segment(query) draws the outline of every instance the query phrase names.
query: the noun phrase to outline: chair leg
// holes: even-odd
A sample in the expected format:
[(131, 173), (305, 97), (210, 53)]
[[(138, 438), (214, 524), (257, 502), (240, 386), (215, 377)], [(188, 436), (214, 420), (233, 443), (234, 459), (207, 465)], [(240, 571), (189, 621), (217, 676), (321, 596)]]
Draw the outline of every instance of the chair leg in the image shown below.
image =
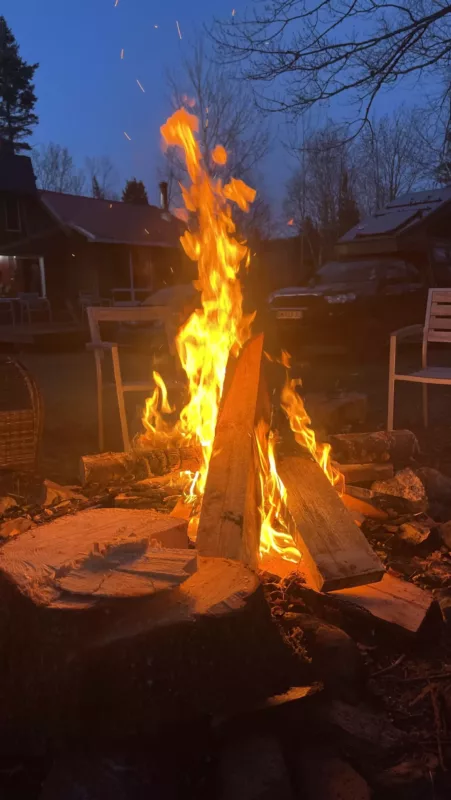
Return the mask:
[(394, 428), (394, 403), (395, 385), (395, 381), (394, 377), (391, 373), (389, 377), (388, 398), (388, 407), (387, 430), (391, 432)]
[(130, 445), (124, 398), (124, 396), (117, 345), (111, 349), (115, 381), (121, 428), (123, 441), (124, 451), (128, 451), (130, 449)]
[(422, 388), (423, 413), (423, 419), (424, 427), (427, 428), (428, 426), (428, 385), (423, 383)]
[(98, 425), (98, 434), (99, 452), (104, 452), (104, 429), (103, 406), (103, 390), (102, 367), (102, 363), (103, 353), (97, 350), (96, 349), (95, 354), (97, 393), (97, 403)]

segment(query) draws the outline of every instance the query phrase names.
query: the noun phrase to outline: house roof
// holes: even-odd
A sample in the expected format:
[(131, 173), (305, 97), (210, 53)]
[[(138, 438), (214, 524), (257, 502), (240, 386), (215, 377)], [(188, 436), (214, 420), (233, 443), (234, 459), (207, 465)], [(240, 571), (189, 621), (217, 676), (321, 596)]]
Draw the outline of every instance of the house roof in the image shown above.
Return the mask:
[(144, 246), (177, 247), (185, 227), (182, 222), (170, 214), (155, 206), (126, 203), (46, 191), (41, 191), (40, 196), (43, 203), (54, 217), (64, 226), (77, 232), (92, 242)]
[(4, 191), (22, 193), (36, 193), (36, 187), (35, 178), (30, 157), (16, 154), (0, 150), (0, 191)]
[(390, 237), (397, 236), (414, 227), (451, 201), (451, 185), (438, 189), (407, 193), (396, 198), (370, 217), (360, 222), (350, 230), (339, 240), (338, 244), (346, 244), (352, 242), (362, 242), (371, 238)]

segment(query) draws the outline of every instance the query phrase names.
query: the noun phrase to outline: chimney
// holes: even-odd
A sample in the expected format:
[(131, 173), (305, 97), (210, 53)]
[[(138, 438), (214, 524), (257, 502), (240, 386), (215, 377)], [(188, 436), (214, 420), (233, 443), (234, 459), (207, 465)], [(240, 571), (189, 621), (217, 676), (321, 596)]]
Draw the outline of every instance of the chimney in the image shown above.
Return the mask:
[(169, 208), (168, 197), (168, 184), (165, 180), (159, 183), (160, 195), (160, 205), (163, 211), (168, 212)]

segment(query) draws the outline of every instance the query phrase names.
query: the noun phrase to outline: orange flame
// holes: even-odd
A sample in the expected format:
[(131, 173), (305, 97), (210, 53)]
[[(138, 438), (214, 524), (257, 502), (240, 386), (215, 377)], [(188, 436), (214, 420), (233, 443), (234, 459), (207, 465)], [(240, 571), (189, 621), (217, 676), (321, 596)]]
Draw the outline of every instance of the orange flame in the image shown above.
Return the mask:
[[(231, 353), (236, 356), (249, 335), (253, 316), (244, 316), (242, 292), (238, 274), (240, 267), (249, 263), (249, 250), (245, 243), (237, 240), (232, 215), (232, 202), (246, 212), (256, 193), (242, 181), (233, 178), (226, 184), (210, 175), (210, 165), (204, 162), (197, 139), (198, 120), (183, 107), (173, 114), (161, 129), (166, 145), (180, 147), (184, 153), (190, 186), (180, 186), (186, 210), (196, 216), (197, 228), (184, 233), (180, 240), (187, 255), (198, 264), (198, 279), (195, 285), (201, 292), (202, 308), (194, 311), (176, 336), (177, 353), (188, 380), (189, 399), (175, 425), (164, 418), (175, 411), (169, 403), (166, 386), (161, 376), (154, 371), (155, 390), (146, 403), (143, 420), (146, 438), (154, 444), (201, 444), (203, 453), (203, 463), (199, 472), (189, 476), (188, 500), (198, 508), (204, 490), (213, 443), (228, 359)], [(275, 550), (291, 561), (299, 561), (300, 555), (289, 533), (286, 512), (286, 490), (277, 472), (274, 448), (274, 436), (262, 422), (255, 433), (260, 462), (261, 510), (261, 554)], [(295, 383), (287, 378), (281, 400), (297, 442), (307, 447), (334, 484), (336, 475), (330, 464), (329, 445), (318, 445), (302, 402), (295, 390)], [(227, 160), (226, 150), (218, 145), (212, 153), (212, 162), (223, 166)], [(289, 369), (289, 355), (284, 353), (281, 361)]]
[[(180, 241), (187, 255), (199, 264), (197, 286), (201, 292), (202, 308), (195, 311), (178, 333), (176, 343), (179, 358), (188, 379), (189, 401), (182, 411), (178, 423), (171, 429), (161, 416), (168, 398), (156, 378), (157, 388), (146, 404), (144, 424), (150, 438), (168, 436), (186, 443), (199, 443), (203, 449), (203, 465), (192, 489), (199, 494), (203, 493), (211, 453), (229, 353), (237, 354), (249, 336), (252, 317), (243, 315), (241, 286), (238, 277), (238, 272), (243, 262), (247, 266), (249, 259), (249, 249), (235, 238), (235, 226), (232, 218), (231, 201), (246, 211), (255, 197), (255, 191), (241, 181), (233, 179), (227, 185), (209, 176), (209, 166), (204, 163), (196, 136), (198, 119), (182, 108), (173, 114), (161, 129), (166, 145), (182, 147), (191, 184), (181, 187), (186, 209), (197, 216), (197, 231), (186, 231)], [(227, 156), (223, 147), (215, 150), (215, 160), (225, 164)]]

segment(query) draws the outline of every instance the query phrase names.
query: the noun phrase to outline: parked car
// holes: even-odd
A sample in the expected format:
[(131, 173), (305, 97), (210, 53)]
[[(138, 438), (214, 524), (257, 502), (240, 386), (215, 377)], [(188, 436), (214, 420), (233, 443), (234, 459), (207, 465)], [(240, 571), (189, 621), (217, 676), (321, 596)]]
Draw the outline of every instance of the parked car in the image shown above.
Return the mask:
[(412, 264), (396, 259), (386, 260), (377, 259), (348, 262), (329, 262), (319, 269), (314, 278), (307, 287), (295, 287), (277, 290), (268, 297), (269, 312), (276, 326), (280, 345), (290, 350), (307, 345), (341, 345), (350, 348), (364, 349), (383, 345), (388, 341), (389, 333), (402, 326), (424, 321), (428, 286), (426, 277)]

